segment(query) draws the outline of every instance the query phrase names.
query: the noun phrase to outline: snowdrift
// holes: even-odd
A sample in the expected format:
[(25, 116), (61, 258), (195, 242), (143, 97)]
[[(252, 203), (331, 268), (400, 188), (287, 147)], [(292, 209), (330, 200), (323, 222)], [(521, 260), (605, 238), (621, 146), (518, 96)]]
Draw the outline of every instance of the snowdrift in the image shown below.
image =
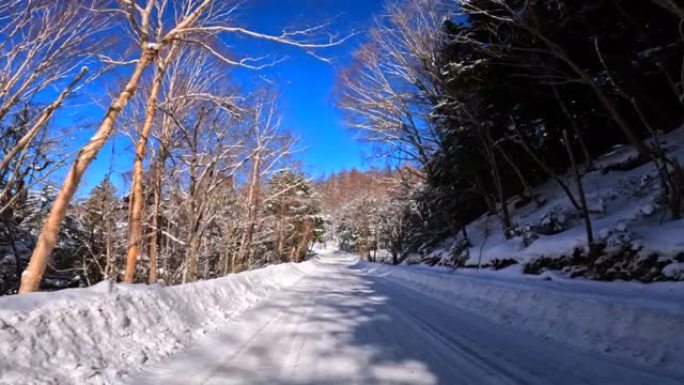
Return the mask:
[(518, 275), (505, 275), (501, 272), (451, 271), (445, 268), (434, 268), (415, 266), (391, 266), (360, 262), (354, 268), (421, 292), (494, 321), (543, 338), (556, 341), (586, 352), (600, 352), (617, 358), (659, 367), (684, 375), (684, 283), (672, 282), (645, 284), (622, 282), (609, 283), (553, 277), (553, 281)]
[(55, 385), (112, 383), (149, 361), (155, 361), (180, 349), (196, 338), (216, 328), (230, 318), (259, 302), (270, 294), (293, 284), (316, 267), (313, 261), (297, 264), (287, 263), (217, 279), (170, 287), (102, 283), (87, 289), (73, 289), (56, 292), (0, 297), (0, 384), (48, 384)]

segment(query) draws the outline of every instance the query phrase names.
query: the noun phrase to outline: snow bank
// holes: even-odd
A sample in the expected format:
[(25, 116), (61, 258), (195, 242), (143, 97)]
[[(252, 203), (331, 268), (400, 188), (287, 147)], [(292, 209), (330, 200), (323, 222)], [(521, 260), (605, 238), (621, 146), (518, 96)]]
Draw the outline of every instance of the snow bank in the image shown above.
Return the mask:
[(441, 268), (434, 269), (409, 266), (391, 266), (359, 262), (356, 268), (440, 299), (496, 322), (508, 325), (538, 336), (572, 346), (580, 351), (599, 352), (622, 359), (626, 359), (684, 374), (684, 283), (670, 282), (645, 285), (627, 282), (613, 282), (609, 283), (564, 279), (557, 277), (552, 281), (497, 272), (448, 272)]
[(3, 297), (0, 301), (0, 384), (48, 384), (55, 385), (112, 383), (149, 361), (155, 361), (180, 349), (196, 338), (204, 334), (273, 293), (293, 284), (316, 267), (314, 261), (298, 264), (281, 264), (217, 279), (170, 287), (102, 283), (91, 288)]

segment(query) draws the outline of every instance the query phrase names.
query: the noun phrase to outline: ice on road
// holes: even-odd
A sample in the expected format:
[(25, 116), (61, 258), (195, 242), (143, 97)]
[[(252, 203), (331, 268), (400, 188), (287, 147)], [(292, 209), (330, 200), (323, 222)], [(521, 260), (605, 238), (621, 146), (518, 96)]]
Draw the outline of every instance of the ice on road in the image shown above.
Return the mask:
[(299, 282), (233, 319), (218, 332), (208, 336), (196, 347), (178, 354), (129, 379), (130, 384), (224, 385), (229, 384), (273, 385), (428, 384), (480, 385), (495, 384), (576, 384), (623, 385), (682, 384), (681, 380), (667, 375), (653, 368), (620, 361), (601, 355), (576, 352), (567, 347), (510, 329), (377, 276), (368, 275), (344, 262), (327, 261), (313, 273), (303, 278)]

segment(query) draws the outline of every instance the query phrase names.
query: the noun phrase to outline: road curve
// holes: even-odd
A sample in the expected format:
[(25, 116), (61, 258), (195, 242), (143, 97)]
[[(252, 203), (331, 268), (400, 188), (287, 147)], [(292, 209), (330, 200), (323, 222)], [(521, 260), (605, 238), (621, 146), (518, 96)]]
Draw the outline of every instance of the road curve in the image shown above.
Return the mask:
[(261, 303), (228, 323), (218, 332), (209, 336), (193, 348), (178, 354), (129, 379), (131, 385), (216, 385), (239, 384), (262, 385), (346, 385), (356, 384), (421, 385), (433, 384), (462, 385), (554, 384), (559, 385), (593, 384), (600, 385), (666, 385), (683, 384), (681, 380), (661, 374), (655, 369), (617, 361), (604, 356), (579, 353), (564, 346), (498, 325), (468, 312), (376, 276), (369, 276), (345, 263), (328, 262), (290, 288)]

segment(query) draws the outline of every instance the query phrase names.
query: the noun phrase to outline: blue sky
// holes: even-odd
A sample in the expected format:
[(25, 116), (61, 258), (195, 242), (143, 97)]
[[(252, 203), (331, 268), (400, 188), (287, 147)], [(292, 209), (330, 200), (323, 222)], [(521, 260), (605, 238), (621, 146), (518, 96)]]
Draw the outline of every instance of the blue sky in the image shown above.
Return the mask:
[[(323, 62), (300, 50), (252, 40), (244, 40), (248, 45), (258, 44), (257, 53), (267, 53), (272, 49), (276, 55), (282, 54), (287, 56), (288, 60), (274, 67), (257, 73), (243, 74), (251, 78), (260, 75), (273, 82), (280, 93), (284, 127), (300, 135), (305, 152), (300, 155), (308, 172), (313, 176), (353, 167), (364, 167), (368, 164), (363, 144), (354, 139), (355, 134), (344, 127), (341, 114), (336, 108), (333, 98), (337, 69), (348, 63), (354, 49), (364, 34), (360, 33), (358, 37), (338, 47), (317, 51), (322, 55), (333, 60), (332, 64)], [(279, 33), (283, 26), (308, 26), (328, 19), (333, 24), (331, 30), (339, 30), (343, 35), (352, 31), (362, 32), (369, 28), (374, 15), (382, 11), (382, 0), (252, 0), (245, 3), (243, 8), (246, 24), (255, 29), (275, 34)], [(247, 71), (236, 71), (241, 75)]]
[[(337, 70), (348, 63), (365, 30), (369, 28), (374, 15), (381, 12), (383, 2), (379, 0), (248, 0), (242, 7), (239, 15), (241, 24), (259, 32), (279, 34), (283, 27), (311, 26), (329, 19), (332, 24), (330, 29), (346, 34), (357, 30), (359, 36), (339, 46), (316, 52), (334, 61), (327, 64), (298, 49), (252, 39), (242, 38), (228, 41), (235, 52), (248, 52), (256, 55), (271, 54), (279, 57), (286, 56), (287, 60), (271, 68), (259, 71), (239, 69), (234, 70), (232, 76), (244, 89), (270, 86), (278, 92), (283, 119), (283, 127), (301, 138), (300, 147), (305, 149), (297, 155), (305, 169), (312, 177), (354, 167), (363, 168), (370, 166), (366, 145), (355, 139), (355, 133), (345, 127), (340, 111), (336, 108), (333, 95)], [(123, 175), (130, 169), (132, 160), (130, 139), (120, 134), (111, 140), (102, 150), (86, 174), (78, 194), (83, 197), (111, 170), (112, 179), (121, 191), (127, 187)], [(84, 129), (75, 134), (70, 144), (75, 148), (86, 142), (93, 130)], [(83, 123), (96, 123), (103, 113), (100, 108), (92, 108), (92, 121)], [(69, 121), (68, 115), (61, 118)]]

